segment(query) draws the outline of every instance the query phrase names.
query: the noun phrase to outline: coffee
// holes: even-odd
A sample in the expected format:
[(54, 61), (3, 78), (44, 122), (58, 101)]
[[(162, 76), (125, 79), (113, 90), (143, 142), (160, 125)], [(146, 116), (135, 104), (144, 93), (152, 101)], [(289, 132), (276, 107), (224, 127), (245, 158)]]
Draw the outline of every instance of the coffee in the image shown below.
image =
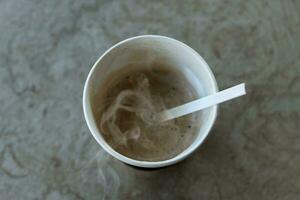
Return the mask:
[(201, 112), (198, 112), (162, 123), (158, 121), (156, 114), (166, 109), (180, 105), (198, 98), (197, 94), (193, 87), (183, 73), (167, 65), (158, 64), (154, 64), (149, 67), (134, 65), (130, 65), (123, 68), (110, 74), (102, 85), (95, 97), (92, 104), (97, 125), (103, 137), (110, 146), (118, 152), (126, 156), (137, 160), (152, 161), (159, 161), (169, 159), (177, 155), (186, 149), (193, 142), (200, 127), (199, 121)]

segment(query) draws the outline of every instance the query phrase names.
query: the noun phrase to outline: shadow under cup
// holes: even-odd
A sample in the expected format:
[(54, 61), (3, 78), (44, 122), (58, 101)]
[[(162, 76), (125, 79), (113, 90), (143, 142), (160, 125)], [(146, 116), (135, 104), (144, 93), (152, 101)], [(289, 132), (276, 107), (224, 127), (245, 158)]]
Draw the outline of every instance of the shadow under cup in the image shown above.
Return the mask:
[(162, 161), (142, 161), (129, 158), (115, 151), (103, 138), (96, 124), (93, 109), (93, 100), (97, 93), (108, 76), (113, 72), (122, 68), (135, 65), (142, 66), (148, 66), (152, 63), (162, 63), (180, 70), (188, 79), (200, 97), (201, 96), (206, 96), (217, 92), (218, 90), (214, 76), (209, 67), (200, 55), (188, 46), (174, 39), (162, 36), (149, 35), (130, 38), (119, 43), (107, 50), (96, 62), (90, 72), (86, 81), (83, 94), (83, 106), (85, 119), (91, 132), (98, 143), (110, 154), (121, 161), (139, 167), (154, 168), (167, 166), (175, 163), (183, 159), (193, 152), (203, 141), (208, 134), (215, 120), (217, 113), (217, 105), (203, 110), (200, 121), (201, 125), (198, 133), (193, 143), (181, 153), (170, 159)]

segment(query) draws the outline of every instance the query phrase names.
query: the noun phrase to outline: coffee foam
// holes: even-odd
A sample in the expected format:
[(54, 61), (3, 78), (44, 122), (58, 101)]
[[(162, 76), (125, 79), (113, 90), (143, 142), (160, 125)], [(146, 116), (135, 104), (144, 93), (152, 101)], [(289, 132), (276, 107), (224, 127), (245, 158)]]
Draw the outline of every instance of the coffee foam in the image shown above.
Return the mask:
[(168, 159), (178, 154), (191, 144), (199, 127), (198, 119), (199, 114), (193, 114), (173, 120), (162, 123), (158, 121), (156, 114), (161, 111), (197, 98), (197, 95), (182, 74), (161, 66), (155, 66), (146, 69), (140, 68), (132, 68), (126, 72), (124, 71), (114, 74), (107, 83), (107, 89), (103, 89), (102, 95), (98, 98), (103, 106), (99, 109), (98, 117), (97, 121), (102, 134), (107, 142), (117, 151), (129, 157), (140, 160), (147, 160), (151, 161)]

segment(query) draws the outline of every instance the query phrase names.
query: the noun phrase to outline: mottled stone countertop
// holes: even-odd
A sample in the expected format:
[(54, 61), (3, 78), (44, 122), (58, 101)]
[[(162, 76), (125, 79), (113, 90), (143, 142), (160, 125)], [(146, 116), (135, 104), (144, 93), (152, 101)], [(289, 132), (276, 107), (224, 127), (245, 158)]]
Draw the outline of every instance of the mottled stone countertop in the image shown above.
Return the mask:
[[(88, 200), (113, 199), (147, 200), (160, 199), (250, 200), (254, 199), (271, 200), (293, 200), (300, 199), (300, 17), (300, 0), (213, 0), (161, 1), (61, 0), (0, 0), (0, 200), (63, 200), (67, 199)], [(142, 34), (159, 34), (175, 38), (184, 42), (200, 53), (211, 67), (221, 89), (245, 81), (248, 87), (248, 96), (223, 104), (220, 108), (217, 122), (204, 144), (190, 157), (177, 165), (154, 171), (141, 171), (126, 165), (116, 160), (103, 151), (91, 135), (84, 121), (81, 100), (84, 81), (93, 63), (106, 49), (123, 39)]]

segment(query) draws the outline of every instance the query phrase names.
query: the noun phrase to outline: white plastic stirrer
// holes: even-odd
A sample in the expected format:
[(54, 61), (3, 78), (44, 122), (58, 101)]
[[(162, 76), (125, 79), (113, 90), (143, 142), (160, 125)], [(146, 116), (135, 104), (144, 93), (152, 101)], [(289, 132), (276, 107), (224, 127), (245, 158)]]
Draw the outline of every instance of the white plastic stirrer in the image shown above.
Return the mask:
[(243, 83), (232, 87), (216, 93), (190, 102), (158, 113), (159, 119), (161, 122), (169, 120), (176, 118), (195, 112), (209, 107), (229, 100), (233, 99), (246, 94), (245, 87), (245, 83)]

